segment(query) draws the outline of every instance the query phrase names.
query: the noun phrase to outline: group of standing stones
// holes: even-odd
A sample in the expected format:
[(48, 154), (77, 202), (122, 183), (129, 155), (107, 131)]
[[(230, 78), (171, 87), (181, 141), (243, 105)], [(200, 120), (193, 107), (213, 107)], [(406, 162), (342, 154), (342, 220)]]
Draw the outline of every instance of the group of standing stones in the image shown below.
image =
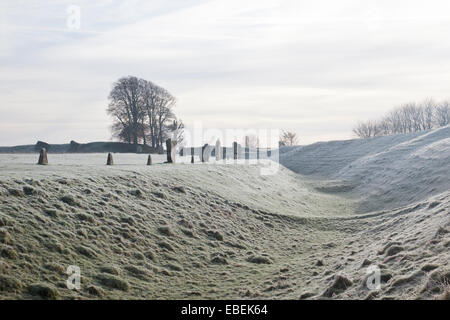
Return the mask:
[[(107, 161), (106, 165), (114, 165), (114, 163), (113, 158), (111, 153), (108, 153)], [(149, 153), (147, 161), (147, 165), (152, 165), (152, 158), (150, 154)]]
[[(225, 160), (227, 159), (227, 148), (222, 146), (219, 138), (216, 142), (215, 147), (208, 144), (203, 145), (200, 152), (199, 157), (201, 162), (208, 162), (210, 157), (211, 156), (215, 157), (216, 161), (218, 161), (222, 159)], [(235, 160), (239, 159), (242, 152), (242, 146), (236, 142), (233, 142), (232, 149), (232, 158)], [(244, 159), (249, 160), (251, 152), (249, 147), (244, 147)], [(191, 146), (190, 151), (191, 159), (191, 163), (194, 163), (195, 148)], [(261, 159), (261, 152), (260, 148), (256, 148), (256, 159)], [(271, 152), (270, 147), (266, 149), (262, 149), (266, 151), (268, 157), (271, 157)], [(180, 156), (185, 156), (185, 149), (181, 148), (180, 152)]]
[[(208, 162), (211, 155), (211, 151), (213, 151), (216, 160), (227, 160), (227, 148), (223, 147), (222, 149), (220, 140), (218, 139), (215, 144), (215, 148), (212, 149), (212, 146), (205, 144), (203, 147), (202, 145), (200, 157), (201, 162)], [(176, 155), (176, 142), (171, 139), (166, 139), (167, 159), (167, 163), (175, 163)], [(38, 163), (40, 165), (47, 165), (48, 163), (47, 151), (46, 148), (42, 148), (40, 152)], [(241, 146), (237, 142), (233, 142), (233, 159), (238, 160), (241, 149)], [(107, 161), (106, 165), (113, 165), (114, 163), (112, 154), (108, 152)], [(195, 148), (191, 146), (191, 163), (194, 163), (194, 158)], [(245, 149), (245, 159), (249, 159), (250, 150), (247, 146)], [(152, 158), (150, 154), (148, 156), (147, 165), (152, 165)], [(256, 150), (257, 159), (260, 159), (260, 151), (258, 147)], [(268, 149), (266, 154), (270, 157), (271, 153), (270, 149)], [(183, 148), (181, 148), (180, 155), (183, 156), (184, 154)]]
[[(46, 148), (42, 148), (40, 151), (38, 162), (37, 164), (40, 165), (48, 165), (48, 159), (47, 152)], [(106, 165), (114, 165), (114, 163), (112, 153), (108, 153)], [(152, 159), (150, 153), (148, 156), (147, 165), (152, 165)]]
[[(107, 161), (106, 165), (114, 165), (114, 163), (113, 158), (111, 153), (108, 153)], [(147, 161), (147, 165), (152, 165), (152, 158), (150, 154), (149, 153)]]
[[(177, 143), (171, 139), (167, 139), (166, 141), (167, 157), (167, 163), (175, 163), (176, 155), (176, 145)], [(113, 165), (113, 161), (111, 152), (110, 154), (109, 152), (107, 160), (107, 165)], [(149, 153), (147, 161), (147, 165), (152, 165), (152, 158), (150, 154)]]

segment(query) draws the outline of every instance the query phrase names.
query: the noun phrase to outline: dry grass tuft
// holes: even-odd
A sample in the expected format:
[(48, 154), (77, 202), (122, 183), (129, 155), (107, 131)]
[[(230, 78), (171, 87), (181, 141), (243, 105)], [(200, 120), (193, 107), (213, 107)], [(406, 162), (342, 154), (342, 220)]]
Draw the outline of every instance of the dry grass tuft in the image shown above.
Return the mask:
[(65, 195), (61, 197), (60, 200), (65, 203), (71, 206), (78, 206), (78, 204), (74, 197), (71, 195)]
[(18, 255), (16, 251), (12, 248), (8, 246), (1, 246), (0, 249), (0, 256), (4, 258), (7, 258), (12, 260), (16, 260), (18, 257)]
[(5, 275), (0, 275), (0, 291), (18, 292), (19, 291), (21, 290), (22, 286), (21, 282), (15, 278)]
[(0, 228), (0, 243), (5, 244), (10, 244), (11, 242), (11, 238), (9, 233), (6, 229)]
[(271, 259), (265, 256), (263, 256), (251, 255), (251, 256), (247, 258), (247, 261), (251, 263), (258, 264), (271, 264), (273, 263)]
[(89, 294), (100, 298), (104, 296), (105, 292), (100, 288), (96, 286), (90, 285), (92, 286), (90, 286), (86, 288), (86, 292)]
[(10, 188), (9, 190), (8, 188), (8, 192), (11, 196), (20, 197), (24, 196), (24, 194), (22, 190)]
[(98, 275), (98, 279), (101, 284), (109, 288), (113, 289), (117, 289), (123, 291), (128, 291), (130, 287), (128, 283), (129, 282), (127, 282), (121, 278), (113, 275), (103, 273), (103, 274)]
[(120, 273), (119, 269), (116, 266), (112, 265), (103, 265), (105, 266), (101, 266), (100, 269), (101, 272), (106, 273), (113, 275), (119, 275)]
[(43, 299), (49, 300), (53, 300), (58, 298), (59, 294), (56, 288), (48, 284), (44, 283), (37, 283), (30, 285), (28, 288), (29, 293), (34, 296), (37, 296)]
[(172, 229), (168, 226), (161, 226), (157, 228), (157, 229), (159, 233), (164, 235), (167, 236), (171, 237), (175, 235)]
[(328, 297), (332, 297), (335, 295), (343, 292), (353, 284), (351, 280), (349, 279), (344, 275), (337, 274), (339, 275), (336, 275), (334, 280), (331, 286), (327, 288), (325, 292), (324, 291), (323, 296)]
[(93, 258), (96, 257), (96, 253), (91, 249), (85, 246), (81, 245), (82, 246), (77, 246), (76, 249), (79, 253), (89, 258)]

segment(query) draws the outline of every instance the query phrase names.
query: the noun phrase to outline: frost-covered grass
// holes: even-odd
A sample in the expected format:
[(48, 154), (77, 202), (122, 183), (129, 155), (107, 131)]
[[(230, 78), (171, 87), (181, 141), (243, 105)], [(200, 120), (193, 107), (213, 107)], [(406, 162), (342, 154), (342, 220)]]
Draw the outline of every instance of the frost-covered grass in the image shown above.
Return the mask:
[[(164, 156), (153, 156), (153, 166), (146, 166), (147, 155), (114, 154), (115, 166), (106, 166), (106, 154), (49, 154), (49, 166), (36, 166), (37, 155), (0, 155), (0, 298), (89, 299), (230, 299), (234, 298), (303, 299), (337, 298), (341, 299), (442, 298), (448, 289), (450, 232), (450, 190), (438, 179), (418, 179), (412, 172), (409, 190), (422, 189), (424, 193), (411, 193), (411, 200), (407, 204), (393, 202), (377, 207), (376, 189), (382, 195), (387, 189), (396, 197), (399, 191), (384, 175), (394, 170), (389, 161), (378, 161), (395, 153), (395, 167), (399, 169), (396, 179), (408, 187), (405, 176), (412, 157), (421, 157), (418, 164), (424, 172), (438, 173), (446, 168), (442, 158), (449, 150), (442, 132), (425, 144), (399, 137), (377, 141), (376, 153), (364, 152), (364, 141), (340, 143), (355, 144), (344, 152), (332, 142), (325, 153), (326, 143), (317, 146), (315, 158), (306, 156), (314, 153), (312, 146), (296, 154), (299, 148), (281, 154), (281, 161), (301, 173), (322, 173), (321, 177), (300, 175), (281, 166), (275, 175), (262, 176), (258, 165), (223, 165), (191, 163), (164, 164)], [(66, 268), (70, 265), (80, 266), (82, 275), (81, 290), (66, 289)], [(367, 268), (373, 264), (381, 267), (381, 290), (371, 291), (365, 286)], [(375, 207), (369, 212), (360, 209), (362, 205)], [(374, 192), (364, 196), (371, 182)], [(345, 153), (352, 162), (338, 158)], [(361, 178), (363, 167), (371, 169)], [(438, 160), (442, 167), (433, 168)], [(322, 152), (330, 157), (322, 158)]]
[(390, 209), (422, 200), (450, 189), (450, 126), (418, 133), (342, 141), (323, 142), (303, 147), (296, 148), (280, 154), (280, 162), (288, 168), (298, 173), (320, 179), (325, 179), (327, 184), (332, 179), (335, 185), (339, 182), (344, 188), (344, 192), (358, 199), (359, 207), (358, 212), (368, 212), (383, 209)]

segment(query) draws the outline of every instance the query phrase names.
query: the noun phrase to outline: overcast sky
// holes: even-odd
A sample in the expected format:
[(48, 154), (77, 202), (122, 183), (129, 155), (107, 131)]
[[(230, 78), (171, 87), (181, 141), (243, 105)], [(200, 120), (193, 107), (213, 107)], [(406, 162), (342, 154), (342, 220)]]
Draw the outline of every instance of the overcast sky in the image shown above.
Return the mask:
[[(438, 100), (450, 97), (450, 4), (447, 0), (364, 0), (285, 0), (157, 0), (41, 1), (0, 0), (0, 145), (33, 144), (39, 139), (50, 143), (64, 143), (74, 140), (81, 142), (110, 140), (110, 120), (106, 114), (107, 98), (113, 82), (121, 76), (134, 75), (149, 80), (169, 90), (179, 100), (175, 111), (188, 127), (200, 120), (204, 128), (277, 128), (297, 131), (302, 145), (320, 140), (352, 139), (351, 128), (356, 121), (377, 117), (400, 103), (432, 97)], [(80, 29), (76, 23), (70, 5), (80, 8)]]

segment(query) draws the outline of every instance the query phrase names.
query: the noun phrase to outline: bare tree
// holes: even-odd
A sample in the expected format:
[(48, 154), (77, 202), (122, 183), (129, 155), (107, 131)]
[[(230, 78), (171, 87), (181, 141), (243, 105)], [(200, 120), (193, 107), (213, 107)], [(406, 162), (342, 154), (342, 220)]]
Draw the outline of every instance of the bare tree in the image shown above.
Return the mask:
[(129, 143), (131, 143), (131, 136), (130, 127), (126, 124), (123, 123), (118, 120), (113, 122), (112, 127), (111, 125), (112, 136), (120, 141), (125, 141)]
[[(130, 76), (121, 78), (115, 83), (109, 97), (110, 102), (107, 111), (110, 115), (114, 117), (117, 124), (120, 123), (129, 133), (127, 134), (128, 142), (138, 144), (139, 134), (139, 129), (144, 114), (142, 106), (140, 102), (141, 92), (142, 88), (139, 84), (138, 78)], [(117, 125), (112, 127), (115, 128), (119, 126)]]
[(148, 132), (151, 144), (154, 149), (156, 149), (158, 142), (157, 136), (158, 130), (157, 118), (156, 114), (157, 106), (157, 96), (159, 88), (156, 85), (149, 81), (141, 80), (141, 84), (144, 88), (143, 93), (142, 100), (146, 113), (146, 119), (148, 127)]
[(362, 122), (358, 123), (356, 127), (352, 130), (358, 137), (363, 138), (370, 138), (379, 135), (380, 131), (378, 124), (374, 121), (369, 121), (365, 122)]
[(403, 122), (402, 121), (402, 114), (401, 110), (397, 109), (392, 111), (384, 118), (386, 124), (384, 125), (388, 127), (387, 134), (404, 133), (405, 133), (406, 128)]
[(293, 146), (297, 144), (298, 142), (297, 134), (293, 132), (289, 131), (283, 131), (280, 137), (280, 142), (285, 145), (288, 146)]
[(383, 118), (377, 123), (378, 135), (382, 136), (383, 135), (388, 135), (392, 133), (392, 118), (388, 116), (386, 116)]
[(437, 106), (436, 107), (434, 115), (434, 122), (435, 122), (437, 126), (442, 127), (450, 124), (450, 103), (447, 101), (443, 101)]
[(437, 105), (433, 99), (428, 98), (423, 102), (421, 106), (422, 110), (423, 121), (423, 130), (427, 130), (433, 128), (434, 114), (436, 110), (437, 106)]
[(149, 81), (130, 76), (121, 78), (115, 83), (109, 97), (110, 102), (107, 111), (109, 115), (113, 117), (112, 133), (114, 138), (131, 143), (138, 144), (141, 140), (144, 144), (151, 143), (152, 149), (162, 149), (163, 144), (169, 133), (173, 130), (185, 128), (181, 121), (177, 122), (177, 128), (173, 128), (173, 122), (176, 118), (173, 111), (176, 101), (175, 97), (170, 94), (166, 89), (160, 87)]
[(173, 119), (173, 123), (167, 128), (171, 131), (172, 131), (172, 138), (176, 141), (178, 146), (180, 146), (184, 144), (184, 125), (182, 121), (174, 120)]
[(175, 116), (173, 112), (173, 108), (177, 100), (166, 90), (162, 88), (158, 87), (157, 89), (156, 110), (157, 137), (158, 146), (162, 146), (164, 141), (168, 136), (169, 128), (165, 124), (174, 120)]

